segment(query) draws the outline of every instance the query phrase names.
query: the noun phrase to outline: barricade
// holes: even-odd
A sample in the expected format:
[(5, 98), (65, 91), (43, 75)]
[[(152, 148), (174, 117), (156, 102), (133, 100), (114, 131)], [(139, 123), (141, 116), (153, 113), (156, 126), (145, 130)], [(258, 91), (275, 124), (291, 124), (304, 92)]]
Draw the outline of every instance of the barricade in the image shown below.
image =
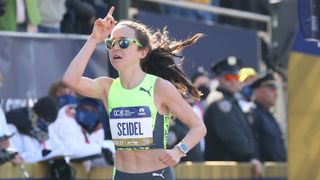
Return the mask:
[[(217, 162), (210, 161), (205, 162), (187, 162), (179, 164), (174, 168), (177, 180), (250, 180), (254, 179), (252, 172), (252, 168), (251, 164), (247, 163), (228, 162), (216, 161)], [(71, 163), (71, 165), (76, 171), (76, 180), (111, 180), (113, 168), (111, 167), (91, 167), (89, 172), (82, 163)], [(287, 177), (287, 163), (282, 163), (268, 162), (264, 164), (264, 175), (258, 180), (285, 180)], [(47, 162), (42, 162), (40, 163), (30, 164), (26, 164), (24, 168), (29, 174), (31, 179), (49, 179), (49, 168)], [(22, 180), (26, 179), (20, 167), (10, 164), (12, 163), (7, 163), (0, 166), (0, 180), (14, 180), (12, 179)]]

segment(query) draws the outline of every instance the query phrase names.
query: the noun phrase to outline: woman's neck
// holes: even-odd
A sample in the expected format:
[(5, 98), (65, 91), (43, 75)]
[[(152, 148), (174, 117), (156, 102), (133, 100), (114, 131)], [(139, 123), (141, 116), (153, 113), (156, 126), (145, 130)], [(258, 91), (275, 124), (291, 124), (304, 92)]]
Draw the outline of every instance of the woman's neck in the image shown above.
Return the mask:
[(130, 89), (131, 89), (139, 85), (143, 80), (146, 74), (145, 72), (144, 72), (140, 69), (135, 69), (137, 70), (133, 70), (125, 72), (119, 72), (120, 81), (123, 88)]

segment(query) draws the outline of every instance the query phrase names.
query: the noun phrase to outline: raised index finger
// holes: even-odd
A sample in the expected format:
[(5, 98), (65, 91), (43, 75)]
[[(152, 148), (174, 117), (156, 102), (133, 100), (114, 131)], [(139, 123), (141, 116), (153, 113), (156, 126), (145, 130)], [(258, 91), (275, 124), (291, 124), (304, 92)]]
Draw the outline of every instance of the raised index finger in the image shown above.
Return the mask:
[(109, 10), (107, 14), (104, 19), (106, 19), (106, 18), (109, 14), (111, 17), (113, 13), (115, 8), (114, 7), (113, 5)]

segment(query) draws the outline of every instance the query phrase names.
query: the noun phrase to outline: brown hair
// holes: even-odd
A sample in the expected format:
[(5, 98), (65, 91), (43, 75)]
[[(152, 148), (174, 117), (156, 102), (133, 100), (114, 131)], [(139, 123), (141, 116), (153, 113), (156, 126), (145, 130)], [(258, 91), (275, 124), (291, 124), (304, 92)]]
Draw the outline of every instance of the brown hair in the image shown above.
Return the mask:
[(61, 89), (68, 88), (66, 84), (64, 84), (64, 82), (60, 80), (59, 80), (55, 82), (50, 86), (49, 91), (49, 96), (55, 97), (57, 96), (57, 92)]
[(187, 46), (195, 43), (205, 35), (201, 33), (198, 33), (187, 39), (178, 41), (173, 39), (170, 39), (168, 35), (169, 33), (165, 27), (162, 32), (160, 30), (156, 31), (149, 29), (143, 24), (131, 21), (122, 21), (118, 24), (132, 28), (135, 32), (137, 40), (142, 44), (142, 48), (146, 48), (149, 50), (148, 54), (145, 58), (141, 60), (140, 64), (143, 71), (147, 73), (152, 74), (167, 80), (174, 84), (181, 94), (185, 96), (189, 94), (198, 99), (199, 99), (199, 92), (197, 88), (193, 85), (191, 83), (184, 72), (179, 69), (178, 65), (173, 61), (176, 59), (180, 59), (180, 62), (183, 62), (184, 57), (178, 54)]

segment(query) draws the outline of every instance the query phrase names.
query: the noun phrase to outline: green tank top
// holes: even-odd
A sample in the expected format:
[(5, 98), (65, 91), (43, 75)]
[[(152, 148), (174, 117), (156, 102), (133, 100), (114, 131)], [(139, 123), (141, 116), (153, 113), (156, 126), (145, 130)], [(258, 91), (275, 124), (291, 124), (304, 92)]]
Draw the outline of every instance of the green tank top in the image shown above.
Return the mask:
[(162, 115), (158, 112), (154, 102), (154, 89), (156, 81), (158, 77), (148, 74), (147, 73), (144, 79), (137, 87), (130, 89), (126, 89), (121, 86), (120, 77), (114, 80), (111, 85), (108, 96), (108, 104), (109, 122), (113, 141), (117, 150), (133, 150), (152, 149), (161, 148), (166, 149), (170, 119), (170, 114)]

